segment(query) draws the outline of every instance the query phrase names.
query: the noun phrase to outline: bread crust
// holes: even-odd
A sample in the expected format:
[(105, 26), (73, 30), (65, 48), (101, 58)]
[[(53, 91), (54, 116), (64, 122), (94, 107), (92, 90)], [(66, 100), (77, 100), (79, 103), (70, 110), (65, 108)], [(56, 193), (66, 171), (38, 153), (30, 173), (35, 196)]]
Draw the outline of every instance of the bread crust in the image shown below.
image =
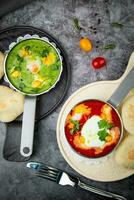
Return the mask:
[(134, 137), (134, 95), (130, 97), (124, 102), (124, 103), (122, 107), (122, 118), (124, 126), (127, 132), (133, 135)]
[(21, 94), (8, 87), (4, 86), (0, 86), (0, 121), (3, 122), (10, 122), (14, 120), (23, 112), (24, 102), (24, 96)]
[(0, 79), (3, 77), (4, 73), (4, 62), (5, 56), (0, 50)]
[(129, 135), (127, 136), (126, 136), (118, 148), (115, 153), (115, 159), (118, 164), (126, 168), (133, 169), (134, 169), (134, 136), (130, 135)]

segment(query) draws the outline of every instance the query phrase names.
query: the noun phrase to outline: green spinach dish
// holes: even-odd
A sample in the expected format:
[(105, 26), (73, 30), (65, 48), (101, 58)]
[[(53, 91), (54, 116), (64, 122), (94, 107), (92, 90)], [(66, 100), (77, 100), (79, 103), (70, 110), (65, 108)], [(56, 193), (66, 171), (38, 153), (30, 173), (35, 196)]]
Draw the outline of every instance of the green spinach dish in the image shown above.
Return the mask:
[(6, 61), (5, 66), (7, 77), (12, 85), (17, 89), (22, 92), (30, 95), (39, 94), (46, 92), (54, 86), (59, 79), (62, 71), (62, 63), (61, 58), (59, 54), (55, 48), (49, 43), (40, 39), (29, 39), (22, 41), (12, 48), (7, 57)]

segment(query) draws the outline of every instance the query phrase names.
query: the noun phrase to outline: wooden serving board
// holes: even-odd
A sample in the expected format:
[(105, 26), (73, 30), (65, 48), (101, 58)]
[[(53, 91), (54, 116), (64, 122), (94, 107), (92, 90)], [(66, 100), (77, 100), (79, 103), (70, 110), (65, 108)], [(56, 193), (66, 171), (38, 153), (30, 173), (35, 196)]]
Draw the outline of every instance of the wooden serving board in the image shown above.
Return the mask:
[[(72, 108), (78, 103), (84, 100), (89, 99), (94, 99), (94, 98), (106, 101), (112, 94), (116, 89), (120, 83), (127, 74), (132, 68), (134, 65), (134, 51), (131, 56), (127, 67), (125, 72), (120, 79), (113, 81), (101, 81), (89, 84), (81, 88), (71, 95), (62, 108), (61, 112), (60, 112), (57, 124), (57, 140), (59, 148), (64, 158), (70, 166), (80, 174), (86, 177), (86, 178), (93, 179), (93, 180), (107, 182), (119, 180), (123, 179), (133, 174), (134, 174), (134, 169), (127, 169), (122, 167), (117, 164), (114, 158), (114, 151), (111, 155), (104, 158), (98, 159), (91, 159), (78, 155), (70, 146), (67, 141), (65, 137), (64, 130), (64, 125), (66, 117)], [(134, 94), (134, 89), (130, 91), (128, 95), (124, 100), (129, 96), (133, 94)], [(125, 131), (124, 134), (125, 136)]]

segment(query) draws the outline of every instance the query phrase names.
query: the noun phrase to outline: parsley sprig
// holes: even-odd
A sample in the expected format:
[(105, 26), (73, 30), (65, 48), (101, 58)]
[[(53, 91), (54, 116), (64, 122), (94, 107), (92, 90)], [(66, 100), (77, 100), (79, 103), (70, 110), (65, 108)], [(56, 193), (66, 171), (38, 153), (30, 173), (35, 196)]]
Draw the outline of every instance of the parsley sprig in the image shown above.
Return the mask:
[(80, 126), (79, 121), (71, 119), (70, 120), (74, 125), (75, 126), (71, 129), (70, 134), (72, 134), (72, 136), (75, 132), (80, 130)]
[(109, 128), (110, 130), (113, 126), (113, 124), (109, 123), (105, 120), (100, 120), (98, 123), (98, 125), (101, 130), (99, 131), (98, 132), (99, 139), (102, 141), (105, 141), (105, 138), (109, 135), (108, 130)]
[(106, 129), (102, 129), (104, 130), (100, 130), (98, 133), (99, 138), (101, 141), (105, 141), (105, 138), (109, 135)]
[(100, 129), (105, 129), (103, 128), (107, 129), (111, 129), (113, 126), (113, 124), (109, 123), (105, 120), (100, 120), (98, 123), (98, 125)]

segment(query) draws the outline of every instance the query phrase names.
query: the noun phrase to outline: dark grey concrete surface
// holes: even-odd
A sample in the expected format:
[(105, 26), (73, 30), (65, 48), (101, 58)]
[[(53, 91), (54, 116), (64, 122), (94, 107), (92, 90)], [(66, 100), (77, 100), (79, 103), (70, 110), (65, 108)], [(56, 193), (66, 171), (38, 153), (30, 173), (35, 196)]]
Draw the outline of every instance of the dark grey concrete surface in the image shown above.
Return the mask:
[[(72, 79), (66, 99), (75, 91), (86, 84), (99, 80), (112, 80), (119, 78), (123, 73), (126, 67), (129, 57), (134, 49), (134, 0), (108, 0), (54, 0), (37, 0), (7, 15), (0, 19), (0, 29), (15, 25), (29, 25), (44, 29), (53, 34), (62, 44), (68, 55), (68, 58), (71, 64), (72, 74)], [(26, 163), (14, 163), (4, 160), (2, 156), (3, 145), (6, 132), (6, 128), (4, 124), (0, 122), (0, 200), (45, 200), (49, 199), (60, 200), (67, 200), (71, 199), (84, 200), (102, 200), (106, 199), (81, 190), (77, 190), (69, 187), (63, 187), (55, 184), (55, 183), (37, 178), (36, 179), (26, 167)], [(111, 183), (103, 183), (90, 180), (83, 177), (73, 170), (69, 166), (63, 158), (59, 150), (56, 140), (56, 124), (59, 113), (64, 102), (63, 102), (54, 113), (39, 123), (38, 132), (35, 133), (35, 139), (37, 144), (34, 155), (32, 156), (31, 160), (41, 161), (48, 164), (58, 167), (79, 176), (84, 181), (97, 187), (124, 195), (130, 200), (134, 200), (134, 177), (132, 176), (124, 180)], [(81, 36), (88, 36), (92, 41), (94, 45), (93, 51), (89, 53), (85, 53), (80, 50), (78, 43)], [(91, 59), (96, 56), (104, 56), (107, 60), (107, 67), (96, 72), (91, 66)], [(75, 30), (72, 24), (72, 17), (77, 17), (85, 31), (80, 34)], [(116, 48), (110, 51), (102, 51), (94, 47), (108, 44), (106, 43), (116, 43)], [(116, 21), (120, 22), (124, 24), (123, 28), (113, 28), (110, 24)], [(93, 33), (91, 27), (93, 26), (97, 29), (97, 33)], [(100, 41), (99, 45), (95, 42)], [(99, 24), (97, 19), (101, 20)]]

